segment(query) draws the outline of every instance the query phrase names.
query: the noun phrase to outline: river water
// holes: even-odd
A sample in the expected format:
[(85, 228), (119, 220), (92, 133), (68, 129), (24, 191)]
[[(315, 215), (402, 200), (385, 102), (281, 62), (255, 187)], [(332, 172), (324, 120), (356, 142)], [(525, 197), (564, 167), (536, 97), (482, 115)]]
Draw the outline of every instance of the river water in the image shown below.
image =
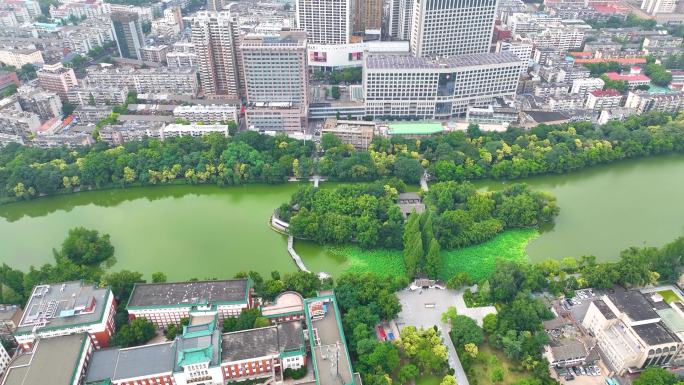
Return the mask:
[[(116, 250), (117, 262), (113, 269), (126, 269), (143, 272), (148, 275), (161, 270), (172, 280), (230, 277), (238, 271), (255, 270), (263, 274), (276, 270), (283, 272), (295, 271), (295, 266), (286, 251), (286, 239), (268, 228), (267, 222), (272, 210), (288, 199), (298, 186), (294, 184), (273, 186), (250, 186), (223, 188), (212, 186), (171, 186), (99, 191), (52, 197), (0, 206), (0, 261), (21, 269), (53, 261), (51, 249), (59, 247), (69, 228), (82, 226), (110, 234)], [(603, 260), (615, 259), (619, 251), (629, 246), (661, 245), (684, 233), (684, 156), (668, 156), (602, 166), (571, 174), (530, 178), (525, 181), (533, 187), (556, 194), (561, 211), (554, 226), (529, 244), (527, 250), (532, 261), (592, 254)], [(321, 247), (308, 244), (298, 248), (311, 270), (336, 271), (345, 260), (327, 255)], [(480, 181), (478, 187), (495, 189), (504, 186), (502, 182)]]

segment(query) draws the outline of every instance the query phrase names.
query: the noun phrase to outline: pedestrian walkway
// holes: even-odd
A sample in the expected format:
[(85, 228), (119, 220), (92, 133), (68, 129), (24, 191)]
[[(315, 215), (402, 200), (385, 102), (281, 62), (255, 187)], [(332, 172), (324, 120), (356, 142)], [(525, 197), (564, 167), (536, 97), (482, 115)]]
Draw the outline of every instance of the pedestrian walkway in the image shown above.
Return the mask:
[(288, 252), (291, 256), (297, 265), (300, 270), (308, 273), (310, 272), (306, 267), (300, 256), (298, 255), (293, 246), (294, 244), (294, 239), (292, 235), (291, 235), (289, 236), (288, 237), (288, 246), (287, 248)]

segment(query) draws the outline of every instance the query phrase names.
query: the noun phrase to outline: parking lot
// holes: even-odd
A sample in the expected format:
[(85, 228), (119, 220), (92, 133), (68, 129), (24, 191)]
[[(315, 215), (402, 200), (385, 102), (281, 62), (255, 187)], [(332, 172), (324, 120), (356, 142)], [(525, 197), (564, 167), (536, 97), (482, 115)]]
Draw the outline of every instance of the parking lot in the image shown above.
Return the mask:
[[(595, 364), (591, 366), (598, 366), (601, 373), (600, 375), (587, 375), (589, 374), (582, 375), (580, 370), (580, 375), (574, 374), (574, 379), (570, 380), (566, 380), (563, 376), (558, 375), (558, 372), (552, 370), (552, 373), (557, 376), (557, 377), (562, 384), (575, 385), (606, 385), (605, 376), (609, 373), (602, 361), (599, 361)], [(586, 365), (584, 368), (586, 374)]]

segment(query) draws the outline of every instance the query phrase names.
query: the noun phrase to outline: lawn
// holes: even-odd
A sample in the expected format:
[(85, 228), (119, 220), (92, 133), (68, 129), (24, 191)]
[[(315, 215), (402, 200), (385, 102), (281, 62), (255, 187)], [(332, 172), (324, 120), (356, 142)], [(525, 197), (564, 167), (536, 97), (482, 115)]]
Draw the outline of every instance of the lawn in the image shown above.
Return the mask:
[(508, 230), (498, 235), (492, 239), (481, 244), (454, 250), (446, 251), (442, 253), (444, 266), (440, 275), (443, 280), (447, 280), (455, 275), (457, 272), (464, 271), (468, 273), (472, 279), (479, 280), (488, 277), (490, 273), (494, 270), (496, 260), (501, 259), (522, 262), (527, 261), (528, 257), (525, 250), (526, 245), (539, 234), (537, 230), (533, 229), (516, 229), (514, 230)]
[[(528, 377), (523, 373), (511, 370), (511, 364), (507, 357), (502, 352), (496, 351), (484, 343), (480, 348), (477, 362), (473, 365), (474, 375), (469, 377), (470, 383), (480, 385), (510, 385), (518, 381)], [(504, 374), (504, 378), (502, 382), (495, 383), (491, 381), (491, 372), (499, 365), (503, 368)]]
[(415, 385), (439, 385), (443, 379), (439, 377), (433, 375), (429, 375), (427, 376), (422, 376), (421, 378), (417, 379)]
[(675, 302), (680, 301), (680, 298), (671, 290), (665, 290), (657, 292), (663, 297), (663, 298), (665, 302), (669, 304)]
[[(443, 267), (440, 278), (446, 281), (458, 272), (463, 271), (467, 272), (472, 279), (479, 280), (485, 278), (493, 271), (497, 258), (522, 262), (527, 261), (528, 256), (525, 251), (526, 244), (539, 234), (537, 230), (531, 229), (516, 229), (503, 232), (492, 239), (481, 244), (454, 250), (442, 251)], [(379, 274), (396, 276), (405, 275), (405, 269), (402, 250), (388, 250), (382, 249), (366, 250), (354, 245), (330, 247), (326, 250), (332, 255), (338, 255), (347, 258), (345, 272), (371, 272)]]

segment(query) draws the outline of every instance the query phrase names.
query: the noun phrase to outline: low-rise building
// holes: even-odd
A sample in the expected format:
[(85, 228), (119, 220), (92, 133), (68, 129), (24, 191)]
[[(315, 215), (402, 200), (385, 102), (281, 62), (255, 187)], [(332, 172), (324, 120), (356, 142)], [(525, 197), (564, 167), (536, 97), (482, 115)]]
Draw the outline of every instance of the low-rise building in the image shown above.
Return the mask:
[(27, 64), (40, 64), (44, 63), (43, 57), (41, 51), (36, 49), (21, 49), (5, 48), (0, 50), (0, 63), (10, 66), (13, 66), (18, 69)]
[(8, 110), (4, 110), (0, 112), (0, 132), (15, 135), (22, 135), (31, 132), (36, 132), (41, 125), (40, 119), (38, 115), (34, 113), (28, 112)]
[(141, 60), (144, 61), (158, 63), (166, 63), (167, 59), (166, 58), (169, 51), (169, 46), (165, 45), (158, 45), (156, 46), (145, 46), (140, 49), (141, 56)]
[(625, 81), (629, 84), (629, 89), (633, 90), (640, 86), (650, 86), (651, 80), (648, 76), (641, 74), (629, 74), (625, 75), (614, 72), (608, 72), (604, 74), (609, 80), (616, 81)]
[(343, 143), (352, 145), (357, 149), (367, 150), (374, 137), (376, 126), (375, 122), (348, 120), (339, 120), (332, 118), (330, 118), (325, 121), (324, 126), (321, 131), (321, 135), (330, 134), (334, 135), (340, 139)]
[(14, 305), (0, 305), (0, 335), (7, 338), (10, 338), (12, 334), (17, 327), (19, 323), (23, 313), (21, 307)]
[(224, 104), (213, 104), (211, 105), (202, 105), (178, 106), (173, 109), (173, 116), (182, 119), (192, 122), (212, 123), (215, 122), (228, 122), (230, 121), (237, 122), (237, 107), (232, 105)]
[(10, 364), (11, 358), (9, 354), (5, 348), (4, 345), (0, 344), (0, 379), (1, 379), (9, 365)]
[(72, 88), (78, 85), (78, 83), (73, 69), (64, 67), (60, 62), (55, 64), (45, 64), (41, 69), (37, 71), (37, 77), (40, 85), (43, 89), (55, 92), (65, 101), (67, 98), (67, 92)]
[(299, 293), (292, 291), (286, 291), (277, 296), (273, 302), (262, 306), (261, 309), (262, 316), (268, 318), (271, 323), (274, 324), (285, 322), (304, 320), (304, 299)]
[(655, 111), (671, 113), (676, 113), (684, 108), (684, 92), (680, 91), (676, 92), (662, 93), (650, 93), (646, 91), (630, 91), (625, 102), (625, 107), (631, 108), (636, 110), (638, 114), (650, 111)]
[(235, 279), (230, 280), (195, 282), (136, 284), (132, 291), (127, 307), (130, 318), (143, 317), (154, 323), (157, 327), (164, 327), (170, 324), (178, 324), (182, 318), (189, 317), (191, 310), (205, 310), (215, 307), (220, 321), (225, 318), (238, 316), (242, 311), (252, 306), (252, 282), (248, 279)]
[(547, 101), (548, 108), (552, 111), (565, 111), (581, 109), (585, 106), (586, 99), (583, 95), (577, 94), (567, 94), (563, 95), (554, 95), (548, 98)]
[(590, 92), (588, 96), (587, 95), (586, 107), (590, 109), (599, 110), (616, 108), (621, 106), (623, 95), (615, 90), (610, 89), (606, 90), (597, 90)]
[(682, 346), (682, 341), (671, 331), (666, 327), (656, 309), (661, 308), (669, 308), (668, 304), (651, 302), (645, 295), (638, 291), (617, 290), (615, 293), (602, 296), (600, 300), (592, 301), (582, 322), (583, 327), (592, 333), (610, 365), (618, 375), (637, 372), (651, 366), (668, 367), (675, 356)]
[(96, 123), (108, 117), (113, 111), (112, 107), (107, 105), (101, 106), (96, 106), (85, 105), (77, 107), (74, 111), (74, 115), (78, 120), (79, 123)]
[(27, 351), (31, 349), (37, 339), (49, 339), (54, 337), (82, 333), (86, 333), (96, 349), (108, 346), (110, 338), (114, 331), (115, 300), (110, 288), (100, 288), (85, 284), (80, 281), (67, 282), (47, 285), (39, 285), (34, 288), (26, 305), (25, 310), (14, 334), (20, 348)]
[(86, 79), (89, 86), (105, 88), (126, 88), (127, 91), (134, 91), (138, 93), (150, 93), (165, 94), (188, 95), (193, 96), (197, 95), (199, 87), (196, 70), (192, 68), (183, 68), (161, 67), (144, 69), (124, 68), (88, 69)]
[(257, 102), (247, 104), (245, 111), (246, 124), (249, 130), (258, 131), (275, 131), (302, 132), (304, 129), (300, 106), (295, 106), (290, 102)]
[(117, 105), (122, 104), (125, 102), (128, 92), (126, 88), (118, 87), (101, 87), (87, 86), (85, 87), (74, 87), (67, 92), (67, 97), (69, 102), (74, 105), (79, 106), (108, 105)]
[(605, 83), (602, 79), (598, 78), (587, 78), (583, 79), (576, 79), (572, 81), (572, 86), (569, 92), (573, 94), (578, 94), (585, 97), (593, 91), (603, 89)]
[(228, 125), (220, 124), (188, 124), (190, 125), (182, 124), (168, 124), (159, 131), (161, 140), (165, 140), (167, 138), (183, 136), (201, 137), (213, 133), (220, 133), (227, 137), (229, 136), (229, 132)]
[(24, 111), (34, 113), (38, 115), (41, 121), (45, 121), (62, 116), (62, 103), (58, 94), (52, 92), (29, 86), (23, 86), (18, 89), (18, 100), (21, 107)]

